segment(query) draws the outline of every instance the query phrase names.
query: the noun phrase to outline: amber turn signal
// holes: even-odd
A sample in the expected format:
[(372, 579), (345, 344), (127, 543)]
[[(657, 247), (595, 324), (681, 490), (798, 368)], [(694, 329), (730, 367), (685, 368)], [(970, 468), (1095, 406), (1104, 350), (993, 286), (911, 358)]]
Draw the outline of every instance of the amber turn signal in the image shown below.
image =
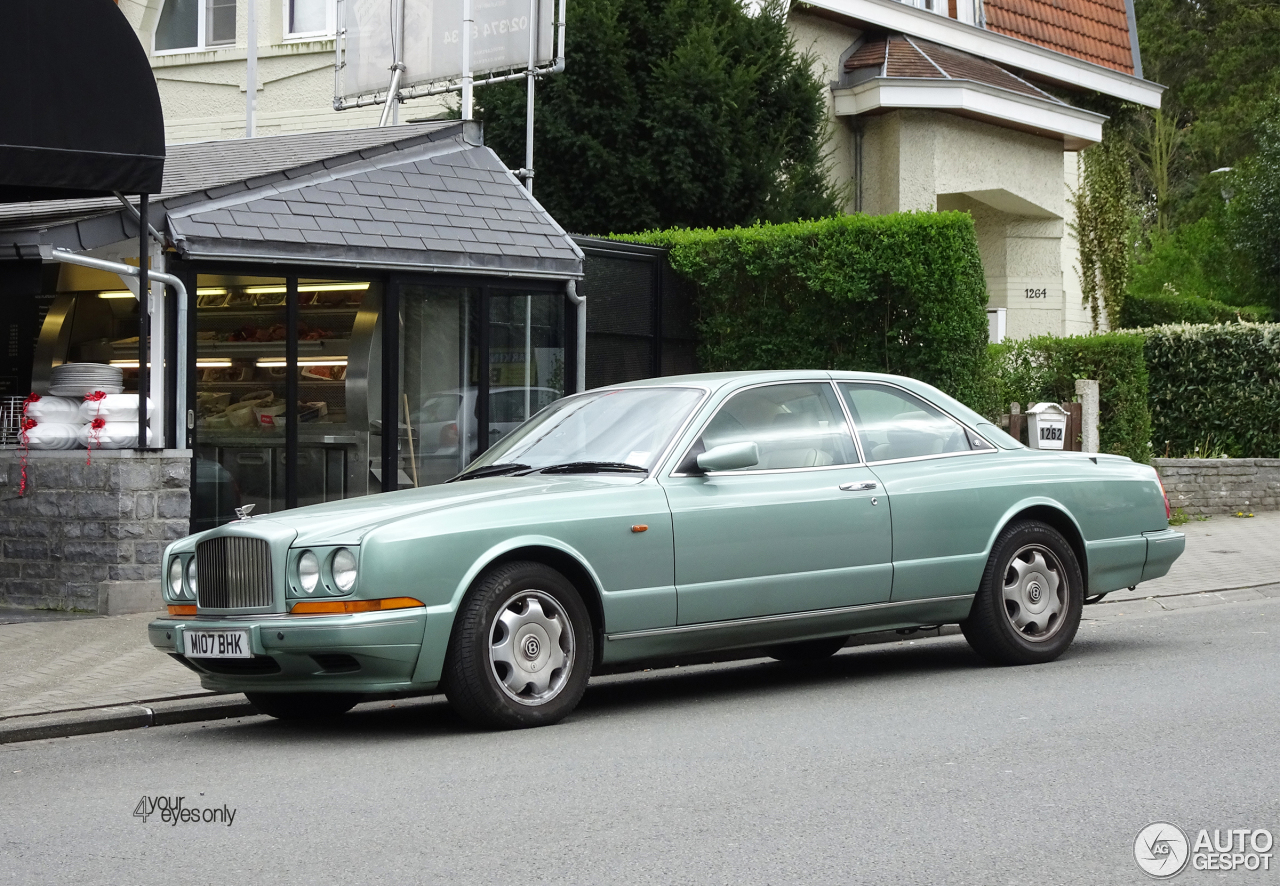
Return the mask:
[(408, 597), (395, 597), (370, 600), (326, 601), (304, 601), (294, 604), (289, 613), (295, 615), (344, 614), (423, 607), (424, 603), (416, 599)]
[(649, 528), (647, 524), (636, 524), (631, 526), (631, 531), (634, 533), (638, 533), (645, 532)]
[(169, 615), (175, 617), (194, 617), (197, 613), (197, 605), (167, 605)]

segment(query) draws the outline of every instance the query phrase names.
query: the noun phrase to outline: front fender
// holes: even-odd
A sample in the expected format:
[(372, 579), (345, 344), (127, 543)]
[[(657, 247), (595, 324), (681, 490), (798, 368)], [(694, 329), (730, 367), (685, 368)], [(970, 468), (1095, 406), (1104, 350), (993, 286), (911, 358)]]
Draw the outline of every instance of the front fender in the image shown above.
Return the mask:
[(563, 540), (544, 535), (529, 534), (510, 537), (493, 545), (478, 556), (464, 572), (447, 602), (427, 607), (427, 622), (422, 649), (413, 678), (414, 682), (438, 682), (441, 677), (455, 618), (463, 599), (476, 580), (496, 561), (513, 551), (535, 547), (554, 550), (572, 558), (590, 578), (598, 596), (602, 588), (600, 578), (582, 553)]

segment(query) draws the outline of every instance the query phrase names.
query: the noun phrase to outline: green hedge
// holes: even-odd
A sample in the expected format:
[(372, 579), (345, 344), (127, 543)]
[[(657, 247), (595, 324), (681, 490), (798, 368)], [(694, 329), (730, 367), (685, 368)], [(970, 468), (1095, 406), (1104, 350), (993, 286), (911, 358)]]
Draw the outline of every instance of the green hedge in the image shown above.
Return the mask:
[(1179, 323), (1221, 323), (1242, 320), (1249, 322), (1263, 322), (1270, 319), (1270, 309), (1264, 306), (1239, 307), (1201, 297), (1169, 293), (1142, 294), (1130, 292), (1123, 301), (1120, 312), (1120, 321), (1124, 328), (1137, 328)]
[(1077, 379), (1097, 379), (1100, 389), (1100, 447), (1102, 451), (1128, 456), (1136, 461), (1147, 462), (1150, 456), (1151, 420), (1148, 403), (1148, 372), (1144, 357), (1144, 335), (1134, 333), (1110, 333), (1062, 338), (1047, 336), (992, 346), (990, 366), (995, 397), (1001, 412), (1007, 411), (1011, 402), (1019, 402), (1023, 409), (1036, 402), (1068, 402), (1076, 399), (1074, 384)]
[(891, 372), (919, 378), (984, 411), (990, 411), (989, 388), (985, 381), (987, 331), (985, 282), (971, 216), (961, 212), (854, 215), (803, 222), (721, 230), (665, 230), (616, 238), (668, 248), (671, 268), (695, 284), (700, 366), (705, 371), (763, 369), (818, 368)]
[(1145, 358), (1150, 374), (1150, 405), (1153, 429), (1153, 446), (1158, 453), (1180, 458), (1199, 446), (1224, 451), (1232, 457), (1280, 457), (1280, 324), (1245, 324), (1167, 326), (1142, 331), (1145, 336)]

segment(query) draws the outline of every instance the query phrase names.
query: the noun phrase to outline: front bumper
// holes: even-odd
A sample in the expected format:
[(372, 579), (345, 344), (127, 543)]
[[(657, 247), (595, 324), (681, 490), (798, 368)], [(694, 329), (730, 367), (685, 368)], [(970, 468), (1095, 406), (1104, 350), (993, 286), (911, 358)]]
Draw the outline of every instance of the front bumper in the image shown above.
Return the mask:
[[(148, 624), (148, 633), (151, 644), (199, 673), (202, 687), (222, 691), (386, 692), (420, 688), (411, 679), (422, 648), (427, 616), (425, 607), (411, 609), (341, 615), (309, 616), (267, 615), (220, 617), (162, 618)], [(251, 658), (217, 659), (186, 657), (183, 635), (188, 630), (235, 630), (248, 632)]]

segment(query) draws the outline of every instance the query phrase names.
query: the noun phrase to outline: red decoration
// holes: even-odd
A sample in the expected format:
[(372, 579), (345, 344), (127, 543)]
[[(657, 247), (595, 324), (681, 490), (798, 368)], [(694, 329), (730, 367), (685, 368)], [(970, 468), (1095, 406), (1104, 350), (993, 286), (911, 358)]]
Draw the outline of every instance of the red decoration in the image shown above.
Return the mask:
[(88, 451), (86, 465), (91, 465), (91, 453), (95, 444), (100, 445), (101, 430), (106, 425), (106, 420), (100, 417), (101, 402), (106, 398), (107, 394), (102, 391), (95, 391), (85, 396), (84, 401), (98, 404), (94, 419), (90, 423), (90, 433), (87, 447)]
[(23, 405), (23, 416), (20, 422), (21, 458), (21, 478), (19, 496), (24, 496), (28, 483), (27, 471), (29, 446), (28, 432), (37, 426), (37, 421), (25, 415), (29, 405), (40, 400), (40, 396), (32, 392), (25, 398)]

